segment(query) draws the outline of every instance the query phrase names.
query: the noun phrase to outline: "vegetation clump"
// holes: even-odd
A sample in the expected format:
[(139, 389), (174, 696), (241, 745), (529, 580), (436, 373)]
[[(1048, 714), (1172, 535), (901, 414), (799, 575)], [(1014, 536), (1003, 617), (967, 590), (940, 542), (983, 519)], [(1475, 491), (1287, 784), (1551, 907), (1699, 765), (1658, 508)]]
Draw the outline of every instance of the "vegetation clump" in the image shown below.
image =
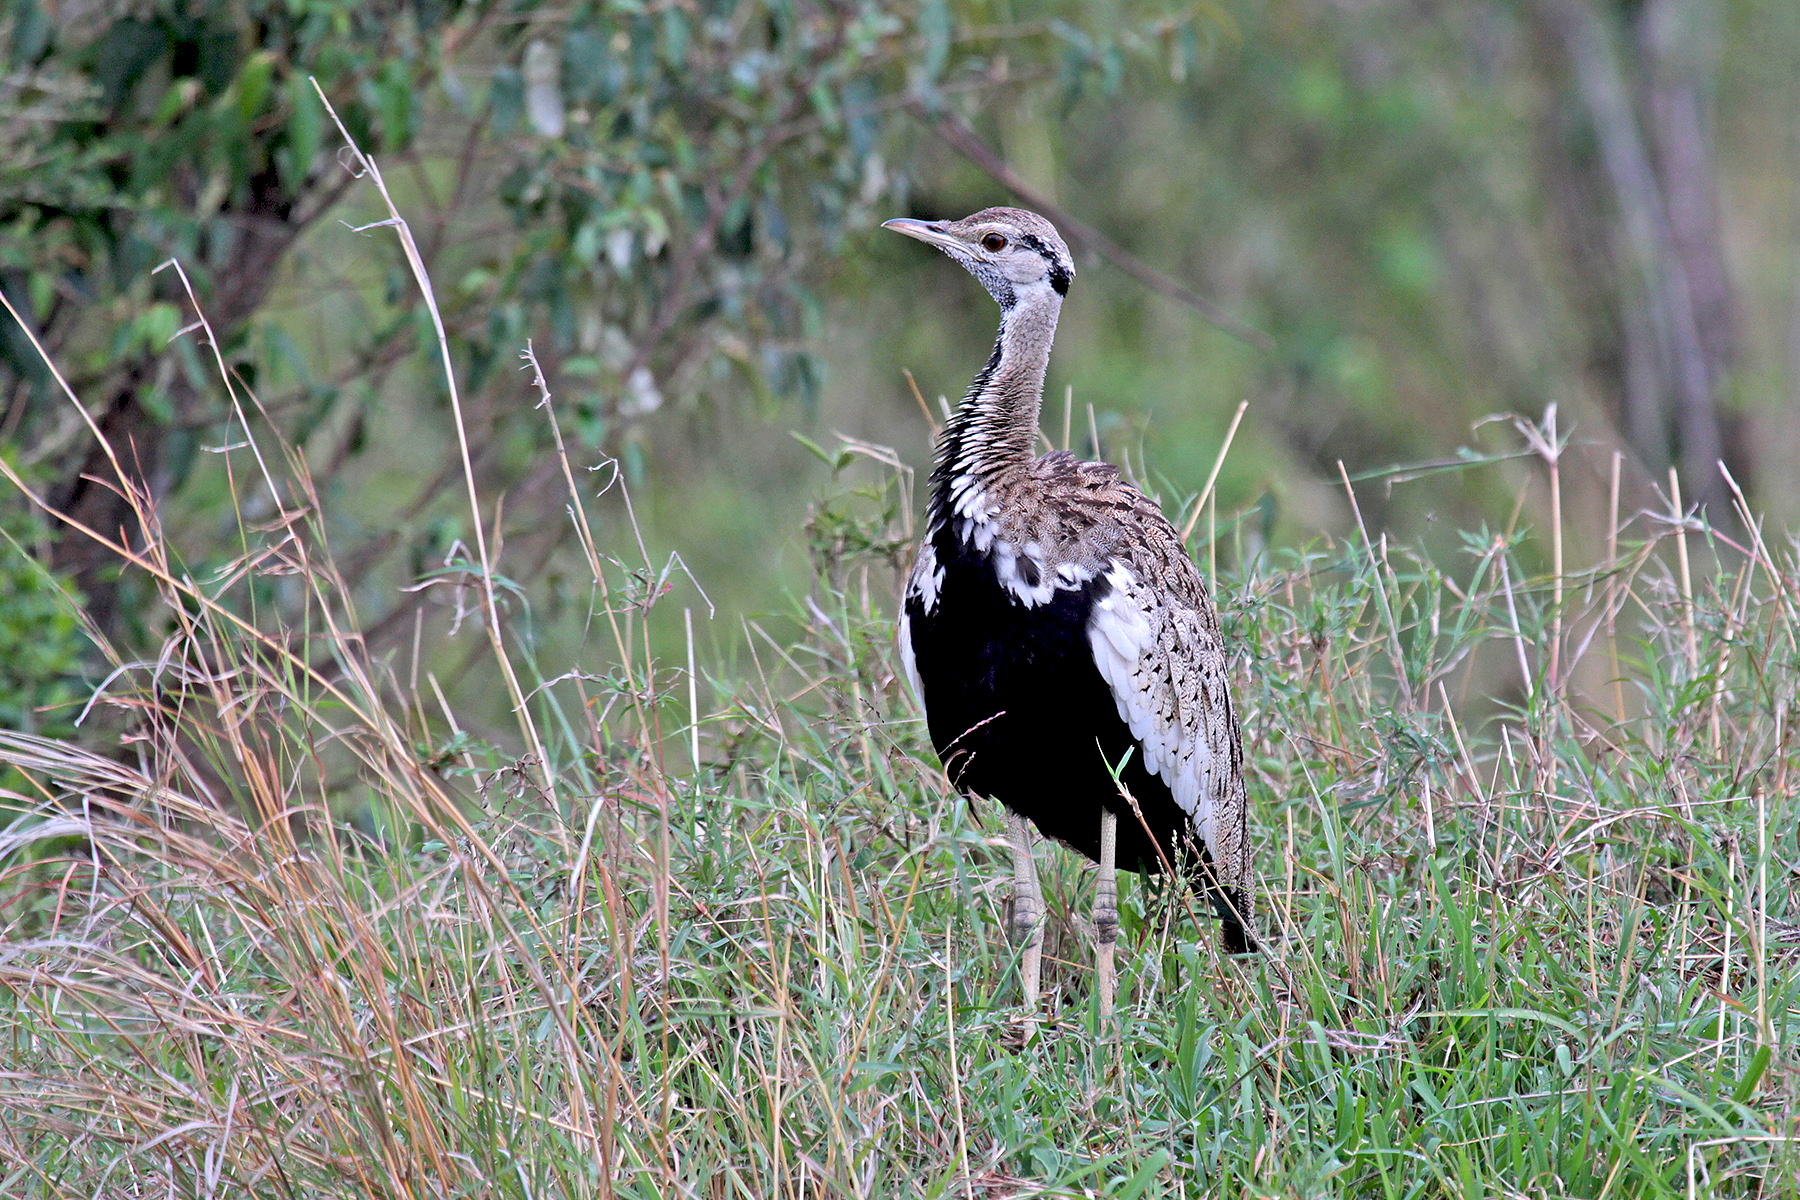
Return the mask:
[[(891, 599), (914, 505), (900, 460), (869, 446), (819, 448), (841, 482), (808, 524), (818, 582), (789, 614), (745, 622), (739, 654), (700, 674), (646, 657), (648, 626), (678, 620), (657, 564), (607, 558), (586, 517), (585, 462), (560, 459), (592, 576), (594, 642), (611, 646), (604, 675), (539, 662), (505, 581), (472, 557), (435, 576), (488, 642), (480, 669), (518, 698), (512, 731), (465, 726), (419, 655), (370, 656), (303, 457), (245, 422), (232, 454), (280, 509), (241, 526), (242, 557), (196, 578), (137, 492), (135, 537), (110, 547), (157, 597), (158, 658), (115, 661), (74, 737), (0, 734), (0, 757), (19, 777), (0, 844), (0, 1023), (8, 1047), (2, 1184), (7, 1195), (1395, 1195), (1787, 1195), (1795, 1192), (1800, 934), (1791, 716), (1800, 650), (1800, 563), (1769, 546), (1747, 511), (1737, 542), (1674, 511), (1623, 525), (1610, 554), (1585, 569), (1535, 569), (1525, 528), (1468, 536), (1465, 560), (1447, 564), (1360, 534), (1293, 553), (1251, 553), (1236, 517), (1200, 523), (1243, 696), (1267, 955), (1225, 960), (1178, 896), (1139, 884), (1125, 890), (1120, 1015), (1102, 1023), (1086, 986), (1085, 872), (1065, 856), (1049, 863), (1048, 1026), (1020, 1049), (995, 821), (948, 790), (896, 675)], [(1557, 474), (1555, 430), (1524, 426), (1550, 480)]]
[[(1768, 335), (1732, 350), (1718, 227), (1657, 236), (1656, 212), (1704, 216), (1711, 157), (1657, 177), (1635, 139), (1632, 71), (1662, 158), (1681, 152), (1714, 94), (1661, 30), (1664, 0), (1629, 6), (1643, 53), (1615, 48), (1592, 5), (1348, 6), (1299, 23), (1280, 5), (1238, 28), (1220, 9), (996, 24), (986, 6), (895, 0), (838, 23), (832, 6), (637, 4), (156, 4), (12, 7), (0, 101), (0, 357), (8, 389), (0, 476), (0, 1195), (27, 1197), (1201, 1196), (1800, 1197), (1800, 823), (1793, 727), (1800, 649), (1800, 559), (1716, 464), (1746, 458), (1726, 379), (1766, 389)], [(760, 485), (773, 459), (736, 454), (738, 408), (820, 403), (825, 319), (803, 271), (908, 195), (890, 126), (910, 120), (938, 187), (967, 159), (987, 194), (1057, 148), (1033, 107), (1087, 115), (1079, 168), (1118, 191), (1106, 228), (1137, 229), (1172, 273), (1191, 247), (1278, 342), (1239, 325), (1204, 389), (1271, 399), (1197, 495), (1150, 475), (1129, 423), (1087, 410), (1087, 444), (1163, 499), (1218, 600), (1244, 730), (1263, 955), (1224, 959), (1187, 898), (1144, 880), (1124, 890), (1119, 1012), (1103, 1021), (1090, 985), (1086, 868), (1045, 855), (1047, 1011), (1023, 1040), (998, 819), (950, 790), (900, 678), (892, 619), (920, 504), (906, 457), (862, 438), (801, 435), (832, 477), (803, 523), (810, 573), (778, 611), (707, 625), (711, 602), (639, 522), (633, 487), (697, 449), (646, 430), (673, 411)], [(1350, 474), (1457, 436), (1470, 414), (1558, 395), (1697, 495), (1584, 469), (1579, 521), (1556, 410), (1488, 423), (1483, 451), (1386, 474)], [(1189, 395), (1191, 351), (1133, 293), (1081, 336), (1130, 366), (1132, 395)], [(1363, 517), (1376, 486), (1465, 478), (1451, 519)], [(676, 477), (680, 522), (755, 529), (757, 495), (702, 504), (696, 470)], [(1198, 293), (1090, 229), (1088, 247), (1134, 282), (1219, 317)], [(352, 140), (404, 162), (420, 238)], [(1283, 455), (1330, 476), (1243, 504)], [(1212, 405), (1158, 412), (1213, 455)], [(300, 328), (343, 351), (330, 371), (302, 365)], [(904, 356), (950, 313), (924, 316), (878, 350)], [(446, 465), (416, 453), (426, 427), (456, 449)], [(1630, 386), (1595, 398), (1586, 381), (1611, 369)], [(1235, 252), (1201, 244), (1230, 213)], [(1748, 187), (1724, 215), (1774, 210)], [(1126, 94), (1151, 73), (1182, 91)], [(320, 216), (356, 212), (362, 241)]]

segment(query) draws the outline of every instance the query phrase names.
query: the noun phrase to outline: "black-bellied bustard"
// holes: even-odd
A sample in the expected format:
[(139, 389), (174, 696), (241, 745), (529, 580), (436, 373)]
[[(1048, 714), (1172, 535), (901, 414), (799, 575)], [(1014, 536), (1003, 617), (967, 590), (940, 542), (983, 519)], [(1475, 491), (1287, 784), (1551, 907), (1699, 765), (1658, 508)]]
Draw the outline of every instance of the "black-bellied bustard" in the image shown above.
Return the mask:
[(992, 354), (938, 440), (923, 539), (906, 590), (900, 630), (902, 658), (926, 714), (932, 742), (957, 788), (1002, 802), (1015, 866), (1014, 935), (1024, 946), (1022, 970), (1026, 1005), (1037, 1008), (1044, 909), (1033, 860), (1034, 827), (1099, 862), (1094, 917), (1102, 1013), (1113, 1007), (1117, 868), (1152, 873), (1173, 865), (1210, 897), (1222, 921), (1227, 952), (1252, 949), (1250, 860), (1240, 734), (1229, 691), (1218, 619), (1200, 574), (1160, 509), (1107, 464), (1081, 461), (1068, 452), (1034, 454), (1046, 370), (1060, 309), (1075, 274), (1067, 247), (1048, 220), (1022, 209), (990, 208), (958, 221), (889, 220), (884, 226), (941, 249), (972, 273), (1000, 305), (1002, 318)]

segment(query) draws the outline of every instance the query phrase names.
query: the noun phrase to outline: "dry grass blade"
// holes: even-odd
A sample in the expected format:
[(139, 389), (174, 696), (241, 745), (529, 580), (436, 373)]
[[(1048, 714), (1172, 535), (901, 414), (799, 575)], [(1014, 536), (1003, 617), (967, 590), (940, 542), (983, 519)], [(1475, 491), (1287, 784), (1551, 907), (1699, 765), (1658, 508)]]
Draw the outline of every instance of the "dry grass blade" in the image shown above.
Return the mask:
[(548, 774), (548, 761), (536, 726), (503, 639), (500, 616), (494, 590), (494, 565), (489, 556), (487, 532), (468, 442), (468, 434), (447, 335), (427, 269), (408, 224), (393, 201), (376, 163), (359, 148), (315, 78), (311, 85), (353, 157), (359, 173), (367, 176), (374, 184), (390, 214), (388, 219), (363, 229), (390, 226), (396, 230), (408, 265), (432, 320), (453, 415), (470, 509), (471, 530), (476, 541), (484, 606), (483, 621), (522, 731), (532, 750), (541, 785), (549, 792), (552, 782)]

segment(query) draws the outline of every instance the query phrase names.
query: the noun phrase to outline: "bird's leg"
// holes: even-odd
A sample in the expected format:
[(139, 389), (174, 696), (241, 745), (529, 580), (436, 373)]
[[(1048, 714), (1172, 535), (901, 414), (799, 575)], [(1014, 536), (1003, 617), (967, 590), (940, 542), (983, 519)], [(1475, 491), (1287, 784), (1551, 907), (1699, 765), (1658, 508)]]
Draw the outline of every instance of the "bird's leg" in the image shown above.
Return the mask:
[(1100, 851), (1093, 921), (1097, 945), (1097, 970), (1100, 1016), (1107, 1017), (1112, 1014), (1115, 991), (1115, 952), (1118, 928), (1116, 868), (1117, 815), (1108, 808), (1102, 812)]
[(1027, 818), (1007, 808), (1006, 815), (1008, 838), (1012, 848), (1014, 875), (1012, 930), (1015, 941), (1023, 945), (1021, 976), (1026, 1008), (1035, 1015), (1039, 1001), (1044, 905), (1036, 872), (1033, 852), (1036, 839), (1035, 829)]

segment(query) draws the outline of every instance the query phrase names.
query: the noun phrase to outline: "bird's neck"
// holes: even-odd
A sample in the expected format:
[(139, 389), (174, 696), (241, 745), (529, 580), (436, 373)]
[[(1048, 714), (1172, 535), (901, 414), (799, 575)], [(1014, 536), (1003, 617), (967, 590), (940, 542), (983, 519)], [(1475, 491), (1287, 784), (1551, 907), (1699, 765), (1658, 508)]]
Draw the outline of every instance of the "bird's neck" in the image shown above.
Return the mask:
[(1038, 294), (1026, 294), (1004, 311), (991, 359), (974, 379), (962, 403), (940, 436), (932, 479), (931, 514), (935, 526), (954, 509), (953, 489), (959, 479), (985, 480), (1028, 463), (1033, 457), (1047, 367), (1062, 298), (1046, 286)]

